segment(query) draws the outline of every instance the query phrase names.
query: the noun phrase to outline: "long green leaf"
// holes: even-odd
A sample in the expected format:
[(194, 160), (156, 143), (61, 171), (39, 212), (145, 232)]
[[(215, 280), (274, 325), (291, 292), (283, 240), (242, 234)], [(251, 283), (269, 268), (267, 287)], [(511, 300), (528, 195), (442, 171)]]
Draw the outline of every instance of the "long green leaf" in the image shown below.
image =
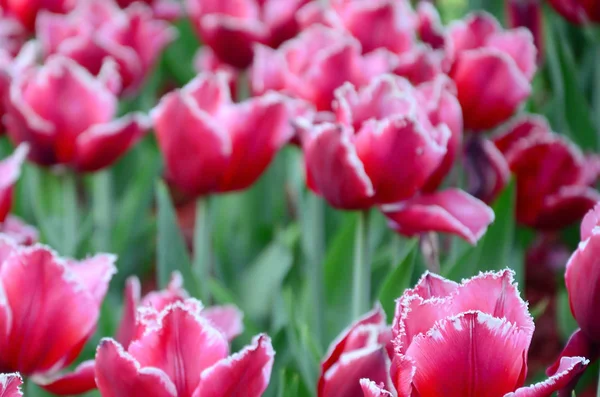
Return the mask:
[(379, 294), (379, 299), (388, 318), (393, 318), (395, 307), (395, 300), (402, 295), (405, 289), (410, 287), (412, 276), (414, 272), (417, 257), (419, 254), (419, 248), (418, 239), (412, 239), (407, 244), (410, 248), (407, 250), (405, 255), (384, 281), (383, 285)]

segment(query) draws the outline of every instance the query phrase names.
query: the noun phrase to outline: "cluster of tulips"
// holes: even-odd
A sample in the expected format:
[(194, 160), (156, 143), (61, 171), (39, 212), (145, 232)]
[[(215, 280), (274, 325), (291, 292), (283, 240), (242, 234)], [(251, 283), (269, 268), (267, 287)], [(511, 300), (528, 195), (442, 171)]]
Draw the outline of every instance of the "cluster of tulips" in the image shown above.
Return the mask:
[[(234, 354), (231, 342), (244, 333), (245, 316), (235, 303), (219, 304), (209, 295), (210, 280), (221, 277), (214, 267), (212, 231), (207, 200), (253, 188), (284, 148), (296, 153), (311, 198), (336, 210), (356, 212), (351, 294), (351, 322), (322, 355), (320, 371), (307, 395), (323, 397), (425, 397), (454, 396), (525, 397), (570, 396), (584, 373), (600, 356), (600, 193), (594, 188), (600, 177), (600, 157), (554, 129), (545, 117), (524, 110), (536, 92), (534, 79), (544, 60), (543, 12), (550, 12), (583, 29), (600, 22), (600, 5), (590, 0), (551, 0), (547, 11), (541, 0), (506, 0), (507, 28), (492, 14), (478, 10), (446, 24), (438, 11), (444, 1), (361, 0), (0, 0), (0, 109), (3, 139), (12, 151), (0, 163), (0, 396), (22, 396), (22, 384), (57, 395), (77, 395), (96, 390), (104, 397), (220, 397), (276, 395), (269, 388), (280, 340), (251, 326), (252, 342)], [(178, 207), (197, 204), (193, 240), (194, 268), (172, 273), (168, 286), (150, 286), (127, 273), (119, 324), (111, 336), (97, 327), (111, 302), (105, 301), (113, 276), (120, 270), (118, 256), (101, 252), (79, 259), (73, 245), (82, 225), (66, 225), (59, 238), (41, 234), (35, 222), (13, 214), (23, 168), (43, 169), (59, 178), (64, 205), (81, 206), (84, 176), (108, 171), (141, 143), (157, 146), (169, 195)], [(561, 262), (572, 315), (579, 327), (567, 342), (550, 352), (546, 378), (527, 385), (535, 336), (534, 316), (520, 293), (531, 295), (535, 273), (528, 265), (525, 289), (520, 291), (510, 261), (504, 270), (479, 272), (459, 283), (440, 275), (440, 256), (452, 244), (477, 245), (497, 218), (492, 207), (512, 184), (515, 192), (514, 217), (519, 226), (543, 236), (529, 252), (527, 262)], [(393, 239), (416, 239), (418, 252), (429, 269), (398, 297), (392, 319), (373, 295), (373, 215), (386, 220)], [(193, 60), (195, 76), (180, 87), (171, 81), (154, 89), (155, 100), (148, 109), (131, 107), (132, 99), (143, 96), (168, 47), (185, 35), (181, 20), (202, 44)], [(326, 241), (316, 241), (311, 259), (315, 277), (308, 281), (316, 313), (323, 302), (323, 257), (316, 252)], [(580, 241), (572, 255), (561, 241), (561, 232), (580, 222)], [(554, 279), (549, 266), (537, 267), (542, 280)], [(307, 241), (322, 238), (318, 221)], [(299, 219), (311, 218), (310, 208), (302, 206)], [(191, 276), (202, 292), (187, 288)], [(279, 396), (300, 393), (279, 387)], [(83, 352), (94, 344), (93, 358)], [(548, 307), (557, 311), (553, 294)]]

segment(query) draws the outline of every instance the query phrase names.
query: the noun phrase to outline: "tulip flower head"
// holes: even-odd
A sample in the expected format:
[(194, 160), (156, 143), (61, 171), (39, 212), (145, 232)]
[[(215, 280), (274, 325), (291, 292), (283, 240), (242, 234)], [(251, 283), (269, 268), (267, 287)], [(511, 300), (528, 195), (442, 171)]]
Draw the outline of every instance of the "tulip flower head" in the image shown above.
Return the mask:
[(593, 23), (600, 23), (600, 8), (596, 2), (587, 0), (549, 0), (549, 2), (558, 13), (570, 22), (579, 25)]
[(274, 358), (274, 354), (269, 337), (265, 335), (256, 336), (252, 344), (236, 354), (230, 355), (226, 337), (207, 320), (199, 316), (203, 306), (193, 298), (168, 305), (160, 312), (150, 307), (139, 309), (137, 317), (138, 332), (127, 349), (111, 338), (102, 339), (96, 351), (96, 382), (102, 396), (133, 395), (187, 397), (224, 397), (234, 395), (260, 397), (268, 385)]
[[(523, 387), (527, 372), (527, 354), (534, 329), (533, 320), (513, 281), (513, 271), (507, 270), (496, 273), (484, 273), (458, 284), (427, 272), (414, 289), (407, 290), (397, 302), (396, 313), (392, 327), (395, 347), (390, 371), (391, 381), (399, 397), (409, 397), (417, 394), (423, 397), (444, 396), (449, 397), (471, 395), (497, 397), (527, 396), (532, 397), (545, 397), (565, 388), (578, 376), (588, 363), (584, 357), (566, 357), (561, 360), (559, 368), (549, 379), (531, 386)], [(365, 396), (392, 396), (379, 382), (366, 379), (360, 382)]]

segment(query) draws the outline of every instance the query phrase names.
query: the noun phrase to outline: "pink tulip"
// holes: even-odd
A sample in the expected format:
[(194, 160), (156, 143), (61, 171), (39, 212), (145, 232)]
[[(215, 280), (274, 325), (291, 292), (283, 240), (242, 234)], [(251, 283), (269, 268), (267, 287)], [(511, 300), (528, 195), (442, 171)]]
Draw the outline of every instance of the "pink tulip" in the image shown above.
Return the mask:
[[(91, 172), (107, 167), (117, 160), (145, 134), (149, 127), (149, 120), (141, 114), (132, 114), (115, 120), (119, 100), (106, 85), (114, 81), (114, 64), (108, 61), (99, 76), (95, 78), (87, 71), (70, 59), (60, 56), (50, 56), (44, 66), (27, 70), (13, 79), (7, 104), (6, 126), (9, 137), (16, 143), (27, 142), (30, 147), (29, 158), (40, 165), (49, 166), (61, 163), (81, 172)], [(61, 106), (55, 106), (58, 100)]]
[(544, 51), (544, 31), (542, 9), (542, 4), (541, 0), (506, 0), (506, 7), (509, 26), (512, 28), (525, 27), (532, 33), (537, 50), (538, 56), (538, 62), (543, 55)]
[(56, 14), (49, 12), (40, 13), (36, 27), (45, 57), (58, 54), (71, 58), (95, 75), (99, 75), (107, 58), (111, 58), (117, 63), (123, 92), (127, 94), (136, 93), (152, 69), (162, 51), (175, 37), (175, 31), (165, 21), (155, 20), (150, 9), (142, 3), (136, 3), (122, 11), (112, 0), (84, 0), (79, 2), (76, 8), (67, 15)]
[(4, 298), (0, 310), (0, 365), (4, 369), (18, 371), (40, 385), (55, 393), (66, 394), (78, 394), (94, 388), (93, 367), (89, 371), (89, 363), (84, 363), (71, 374), (61, 374), (60, 371), (70, 365), (77, 357), (90, 337), (94, 334), (102, 302), (107, 291), (109, 281), (116, 270), (114, 264), (116, 258), (112, 255), (100, 254), (79, 262), (60, 258), (49, 248), (39, 245), (31, 247), (20, 247), (11, 238), (0, 236), (0, 280)]
[(372, 311), (366, 314), (345, 330), (332, 343), (324, 360), (321, 365), (321, 371), (318, 383), (318, 397), (350, 397), (359, 396), (361, 392), (359, 382), (361, 378), (367, 377), (383, 383), (387, 382), (388, 375), (389, 359), (386, 349), (391, 336), (390, 330), (385, 321), (385, 314), (380, 306), (376, 306)]
[(73, 9), (77, 2), (76, 0), (0, 0), (0, 5), (4, 10), (4, 12), (19, 21), (27, 30), (32, 31), (34, 30), (36, 19), (40, 12), (45, 11), (49, 11), (55, 13), (60, 13), (64, 14)]
[(21, 397), (24, 395), (21, 391), (22, 380), (21, 376), (17, 373), (12, 373), (8, 374), (0, 374), (0, 396), (7, 397)]
[(126, 8), (130, 6), (136, 2), (136, 1), (140, 1), (146, 4), (152, 8), (153, 13), (156, 18), (170, 21), (176, 19), (180, 17), (182, 13), (181, 5), (177, 1), (173, 0), (115, 0), (121, 8)]
[(209, 46), (220, 60), (234, 67), (243, 69), (251, 64), (253, 57), (253, 46), (258, 43), (274, 48), (297, 34), (299, 27), (294, 16), (299, 8), (310, 0), (186, 0), (185, 4), (192, 23), (202, 42)]
[(290, 122), (294, 105), (292, 101), (279, 94), (271, 93), (239, 103), (232, 103), (226, 78), (222, 75), (201, 74), (183, 88), (165, 95), (152, 113), (158, 142), (165, 159), (166, 169), (166, 178), (170, 184), (188, 195), (195, 197), (212, 193), (235, 191), (245, 189), (254, 183), (265, 170), (281, 147), (288, 142), (294, 132)]
[[(484, 273), (458, 284), (427, 272), (414, 289), (406, 291), (398, 301), (393, 327), (395, 348), (390, 376), (398, 397), (408, 397), (416, 395), (423, 397), (437, 396), (456, 397), (468, 395), (487, 396), (506, 396), (548, 397), (557, 390), (565, 391), (588, 364), (588, 360), (582, 357), (566, 357), (561, 360), (559, 368), (548, 380), (526, 387), (522, 387), (527, 374), (527, 354), (534, 329), (534, 322), (513, 281), (513, 272), (507, 270), (496, 273)], [(362, 380), (361, 384), (365, 396), (388, 396), (392, 395), (377, 381)]]
[(161, 312), (151, 308), (138, 311), (137, 326), (142, 330), (126, 349), (112, 338), (102, 339), (96, 353), (96, 380), (100, 393), (105, 397), (142, 395), (146, 396), (199, 397), (223, 397), (237, 395), (260, 397), (268, 385), (274, 358), (274, 352), (269, 337), (265, 335), (256, 336), (252, 344), (236, 354), (228, 355), (229, 347), (225, 336), (208, 321), (200, 316), (202, 305), (192, 298), (166, 306)]

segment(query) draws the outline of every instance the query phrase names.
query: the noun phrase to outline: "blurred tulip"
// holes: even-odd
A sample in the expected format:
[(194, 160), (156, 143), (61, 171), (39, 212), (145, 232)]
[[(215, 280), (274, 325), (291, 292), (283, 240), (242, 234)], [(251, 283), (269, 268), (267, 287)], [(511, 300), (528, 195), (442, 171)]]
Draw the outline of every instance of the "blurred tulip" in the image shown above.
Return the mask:
[(538, 58), (538, 62), (543, 57), (544, 51), (544, 39), (542, 7), (541, 0), (506, 0), (508, 23), (511, 28), (525, 27), (532, 33), (537, 50)]
[(0, 6), (4, 9), (5, 13), (17, 19), (27, 30), (32, 31), (34, 30), (36, 19), (39, 13), (43, 11), (50, 11), (50, 12), (63, 14), (73, 9), (77, 3), (77, 0), (0, 0)]
[(570, 22), (576, 24), (600, 23), (600, 6), (597, 1), (593, 0), (549, 0), (549, 2), (557, 12)]
[(510, 178), (510, 170), (505, 158), (492, 141), (480, 136), (470, 136), (466, 143), (465, 148), (464, 165), (467, 177), (467, 189), (472, 195), (489, 204), (495, 201), (498, 196), (506, 186)]
[(579, 149), (565, 138), (552, 132), (546, 120), (539, 116), (526, 116), (518, 117), (502, 127), (494, 139), (496, 146), (504, 155), (516, 179), (517, 187), (517, 200), (516, 217), (520, 223), (537, 229), (556, 230), (563, 228), (582, 218), (600, 199), (600, 193), (588, 185), (589, 179), (584, 169), (586, 160)]
[(359, 383), (360, 379), (366, 377), (387, 384), (388, 375), (389, 359), (386, 349), (390, 341), (391, 332), (385, 321), (385, 314), (380, 306), (376, 306), (372, 311), (366, 314), (339, 335), (332, 343), (321, 366), (321, 371), (318, 383), (318, 397), (351, 397), (360, 396), (361, 388)]
[[(1, 323), (0, 336), (0, 366), (6, 370), (18, 371), (52, 392), (62, 394), (78, 394), (94, 388), (93, 370), (81, 370), (89, 367), (84, 363), (72, 374), (63, 375), (58, 372), (68, 366), (75, 360), (89, 338), (94, 334), (102, 302), (107, 291), (109, 281), (116, 270), (114, 264), (116, 257), (106, 254), (99, 254), (79, 262), (60, 258), (49, 248), (39, 245), (31, 247), (19, 247), (11, 238), (0, 236), (0, 279), (5, 297), (0, 312)], [(66, 376), (70, 381), (66, 385), (63, 381)]]
[[(151, 308), (160, 312), (168, 306), (177, 302), (183, 302), (190, 296), (183, 287), (183, 280), (181, 274), (176, 272), (173, 275), (168, 287), (164, 290), (151, 292), (142, 297), (140, 292), (141, 288), (139, 279), (135, 277), (128, 278), (125, 290), (124, 307), (121, 322), (118, 330), (116, 339), (127, 350), (132, 340), (136, 338), (136, 313), (141, 308)], [(232, 340), (243, 332), (243, 315), (235, 305), (225, 305), (223, 306), (215, 306), (208, 308), (204, 308), (200, 311), (199, 316), (207, 320), (226, 337), (228, 341)]]
[(38, 18), (36, 29), (45, 56), (58, 54), (71, 58), (95, 75), (100, 74), (107, 58), (112, 58), (117, 63), (123, 92), (127, 94), (133, 94), (138, 90), (153, 67), (163, 49), (174, 39), (176, 33), (167, 22), (153, 19), (151, 9), (142, 3), (135, 3), (123, 11), (111, 0), (81, 0), (73, 11), (66, 15), (55, 14), (43, 11)]
[(448, 46), (447, 42), (448, 38), (444, 27), (442, 24), (440, 16), (435, 6), (431, 3), (422, 1), (418, 4), (417, 11), (417, 15), (418, 25), (417, 25), (419, 36), (423, 42), (427, 44), (434, 49), (443, 49)]
[(316, 24), (308, 28), (297, 37), (287, 42), (277, 50), (258, 45), (256, 49), (255, 59), (250, 74), (251, 87), (254, 94), (261, 94), (270, 90), (281, 91), (292, 96), (310, 102), (319, 110), (330, 110), (336, 89), (347, 82), (359, 87), (366, 85), (372, 79), (381, 74), (392, 70), (395, 60), (380, 52), (376, 52), (362, 56), (360, 43), (356, 39), (342, 32)]
[(158, 142), (165, 160), (167, 182), (191, 197), (196, 197), (212, 193), (227, 192), (245, 189), (254, 183), (266, 169), (279, 149), (291, 138), (293, 131), (290, 121), (294, 104), (282, 95), (271, 93), (235, 104), (231, 100), (226, 78), (221, 74), (201, 74), (180, 90), (167, 94), (152, 112)]
[(107, 338), (101, 340), (96, 352), (96, 380), (100, 393), (104, 396), (133, 396), (224, 397), (236, 395), (252, 397), (260, 397), (268, 385), (275, 354), (269, 336), (261, 335), (254, 338), (252, 345), (235, 354), (228, 356), (229, 347), (225, 336), (208, 321), (200, 316), (202, 305), (196, 300), (188, 299), (167, 306), (161, 311), (148, 307), (138, 312), (136, 322), (141, 331), (126, 349), (113, 339)]
[(21, 376), (17, 373), (11, 373), (9, 374), (0, 374), (0, 396), (5, 397), (22, 397), (21, 386), (23, 382)]
[(7, 13), (5, 11), (1, 6), (0, 8), (0, 52), (6, 53), (11, 57), (16, 56), (27, 39), (28, 33), (21, 23), (13, 17)]
[[(202, 46), (195, 55), (194, 60), (194, 67), (197, 73), (203, 73), (207, 72), (212, 74), (219, 73), (223, 74), (227, 81), (231, 94), (231, 98), (236, 99), (238, 91), (237, 86), (240, 75), (240, 71), (233, 67), (220, 61), (209, 47)], [(249, 88), (245, 87), (243, 88), (247, 90)]]
[(470, 14), (464, 21), (457, 21), (449, 27), (449, 43), (450, 59), (454, 60), (450, 76), (455, 81), (459, 100), (463, 109), (465, 128), (474, 132), (493, 128), (509, 118), (531, 93), (531, 82), (536, 70), (536, 50), (531, 33), (526, 28), (521, 28), (504, 31), (494, 17), (486, 13)]
[(301, 25), (305, 28), (317, 24), (328, 26), (349, 34), (358, 40), (364, 54), (380, 49), (384, 49), (394, 54), (401, 54), (411, 49), (415, 43), (415, 30), (417, 23), (417, 18), (408, 0), (333, 0), (329, 2), (314, 1), (309, 3), (299, 11), (298, 18)]
[[(444, 396), (449, 397), (471, 395), (546, 397), (559, 390), (564, 392), (589, 363), (584, 357), (564, 357), (555, 374), (545, 381), (528, 387), (522, 387), (527, 374), (527, 353), (534, 329), (534, 322), (513, 281), (513, 271), (505, 270), (497, 273), (484, 273), (465, 281), (460, 285), (427, 272), (414, 289), (406, 291), (398, 301), (393, 326), (395, 349), (390, 373), (393, 384), (399, 397), (422, 396)], [(375, 382), (361, 381), (365, 396), (390, 396), (389, 392)]]
[(180, 4), (177, 0), (115, 0), (121, 8), (126, 8), (137, 2), (142, 2), (146, 4), (152, 8), (154, 16), (159, 19), (162, 19), (170, 21), (181, 17), (182, 13), (182, 8)]
[(295, 15), (299, 8), (310, 0), (185, 0), (186, 7), (192, 23), (203, 43), (210, 47), (221, 61), (241, 69), (248, 67), (252, 62), (254, 44), (261, 44), (275, 48), (285, 41), (295, 36), (299, 30)]
[(47, 166), (62, 164), (81, 172), (92, 172), (111, 165), (139, 140), (149, 128), (149, 120), (141, 114), (136, 113), (114, 120), (118, 105), (118, 98), (106, 87), (106, 82), (112, 82), (115, 78), (114, 64), (110, 62), (106, 63), (98, 78), (94, 78), (91, 74), (71, 60), (61, 56), (50, 56), (44, 66), (28, 70), (15, 77), (11, 84), (7, 107), (6, 124), (8, 136), (16, 143), (27, 142), (30, 147), (29, 158), (40, 165)]

